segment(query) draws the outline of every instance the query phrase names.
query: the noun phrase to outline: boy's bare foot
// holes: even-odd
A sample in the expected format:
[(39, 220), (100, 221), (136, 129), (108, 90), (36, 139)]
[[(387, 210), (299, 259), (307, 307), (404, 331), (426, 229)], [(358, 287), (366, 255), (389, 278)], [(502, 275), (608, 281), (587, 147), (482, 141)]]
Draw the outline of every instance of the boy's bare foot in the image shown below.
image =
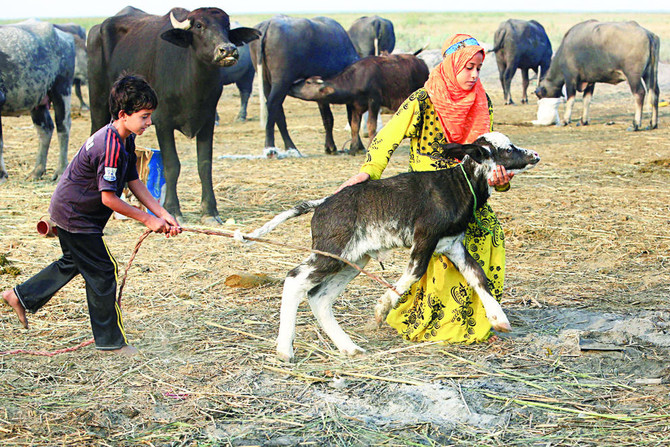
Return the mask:
[(134, 356), (139, 354), (139, 353), (138, 349), (130, 345), (126, 345), (122, 347), (117, 349), (111, 350), (105, 350), (101, 352), (112, 354), (115, 354), (127, 356), (129, 357)]
[(20, 322), (26, 330), (29, 328), (25, 310), (23, 306), (16, 295), (13, 289), (8, 289), (3, 292), (2, 296), (4, 300), (7, 304), (13, 308)]

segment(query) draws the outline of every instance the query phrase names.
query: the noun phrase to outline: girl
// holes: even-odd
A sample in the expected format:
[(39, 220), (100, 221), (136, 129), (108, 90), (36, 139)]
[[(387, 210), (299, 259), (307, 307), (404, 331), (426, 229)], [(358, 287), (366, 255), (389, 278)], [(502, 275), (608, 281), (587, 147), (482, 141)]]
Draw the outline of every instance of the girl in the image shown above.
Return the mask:
[[(389, 123), (379, 132), (370, 145), (366, 161), (359, 172), (343, 184), (339, 189), (370, 179), (379, 179), (391, 156), (403, 139), (410, 138), (409, 171), (422, 171), (444, 169), (457, 165), (458, 160), (441, 158), (438, 151), (439, 145), (450, 143), (471, 143), (492, 128), (492, 107), (478, 76), (486, 53), (473, 37), (459, 33), (446, 41), (442, 47), (443, 61), (431, 73), (423, 88), (416, 91), (403, 103)], [(488, 340), (492, 336), (491, 327), (479, 298), (458, 271), (445, 256), (434, 254), (425, 275), (406, 292), (385, 320), (405, 338), (412, 341), (436, 341), (472, 343)], [(466, 233), (465, 246), (486, 272), (489, 287), (494, 297), (500, 301), (503, 287), (505, 254), (503, 231), (489, 204), (476, 211), (477, 219), (471, 222)], [(507, 190), (512, 175), (499, 166), (490, 184), (498, 190)]]

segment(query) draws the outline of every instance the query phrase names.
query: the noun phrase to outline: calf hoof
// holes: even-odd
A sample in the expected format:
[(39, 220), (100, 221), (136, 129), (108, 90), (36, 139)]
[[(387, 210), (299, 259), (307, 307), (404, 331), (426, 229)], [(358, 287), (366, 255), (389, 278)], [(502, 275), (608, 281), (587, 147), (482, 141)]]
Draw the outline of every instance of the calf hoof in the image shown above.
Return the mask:
[(632, 126), (627, 128), (627, 131), (634, 132), (636, 132), (640, 130), (639, 126), (635, 125)]
[(0, 172), (0, 184), (1, 184), (8, 180), (8, 174), (5, 172)]
[(340, 353), (345, 354), (350, 357), (353, 357), (364, 354), (366, 351), (362, 348), (356, 345), (354, 345), (351, 347), (339, 349)]
[(276, 355), (277, 353), (277, 358), (286, 363), (290, 363), (294, 361), (294, 357), (293, 350), (292, 348), (286, 350), (284, 349), (277, 348)]
[(511, 326), (508, 322), (504, 321), (506, 322), (491, 322), (493, 329), (499, 332), (511, 332)]
[(379, 299), (377, 304), (375, 308), (375, 320), (378, 328), (382, 326), (391, 308), (391, 304), (389, 300), (385, 299), (383, 297)]
[(528, 99), (522, 99), (521, 102), (523, 104), (528, 104)]
[(581, 120), (577, 123), (577, 126), (588, 126), (589, 124), (589, 122), (587, 121), (585, 122)]

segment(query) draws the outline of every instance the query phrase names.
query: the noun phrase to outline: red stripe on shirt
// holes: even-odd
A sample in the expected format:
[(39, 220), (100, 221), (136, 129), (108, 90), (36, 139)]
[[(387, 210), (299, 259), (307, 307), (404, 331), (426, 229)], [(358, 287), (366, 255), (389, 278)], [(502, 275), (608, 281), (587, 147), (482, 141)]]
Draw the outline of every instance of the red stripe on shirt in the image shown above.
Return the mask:
[(113, 131), (109, 129), (106, 136), (106, 143), (105, 166), (110, 167), (118, 168), (118, 160), (120, 153), (121, 146), (120, 142)]

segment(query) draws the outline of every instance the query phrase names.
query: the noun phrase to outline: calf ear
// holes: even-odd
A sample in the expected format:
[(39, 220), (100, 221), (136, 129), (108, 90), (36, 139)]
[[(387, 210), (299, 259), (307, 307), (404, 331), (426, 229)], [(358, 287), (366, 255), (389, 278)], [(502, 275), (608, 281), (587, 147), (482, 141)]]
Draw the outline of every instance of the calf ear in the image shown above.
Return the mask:
[(463, 145), (456, 143), (449, 143), (441, 147), (443, 156), (450, 158), (456, 158), (462, 161), (467, 154), (478, 163), (482, 163), (487, 154), (486, 149), (481, 146), (474, 144), (467, 144)]
[(238, 27), (240, 28), (231, 29), (229, 33), (229, 40), (237, 46), (239, 46), (257, 39), (261, 36), (261, 32), (254, 28), (242, 27)]
[(168, 42), (180, 47), (187, 48), (191, 45), (193, 38), (192, 33), (189, 31), (174, 28), (169, 30), (162, 33), (160, 37)]

